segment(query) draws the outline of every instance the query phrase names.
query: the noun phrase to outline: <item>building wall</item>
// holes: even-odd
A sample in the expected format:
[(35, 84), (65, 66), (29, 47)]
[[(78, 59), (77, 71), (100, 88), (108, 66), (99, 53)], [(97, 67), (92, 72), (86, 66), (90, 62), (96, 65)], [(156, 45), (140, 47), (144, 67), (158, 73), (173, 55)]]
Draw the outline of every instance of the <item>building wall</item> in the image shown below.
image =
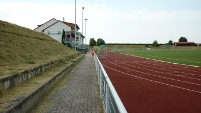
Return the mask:
[(77, 42), (79, 46), (83, 44), (83, 40), (80, 32), (77, 32), (77, 38), (79, 35), (79, 40)]
[[(56, 40), (60, 42), (62, 42), (62, 36), (63, 28), (65, 31), (69, 31), (72, 29), (70, 27), (65, 24), (61, 22), (57, 22), (57, 23), (44, 30), (44, 33), (47, 34)], [(59, 31), (60, 33), (61, 34), (58, 33)]]
[[(63, 29), (66, 31), (70, 31), (72, 30), (70, 26), (67, 25), (61, 21), (59, 21), (53, 18), (53, 19), (50, 20), (43, 24), (39, 27), (35, 29), (35, 31), (42, 32), (43, 32), (61, 43), (62, 41), (62, 35)], [(77, 31), (79, 30), (77, 29), (76, 28), (77, 32), (77, 37), (79, 37), (79, 40), (76, 40), (76, 42), (75, 41), (74, 37), (73, 40), (74, 38), (73, 43), (77, 43), (76, 45), (79, 46), (82, 44), (83, 44), (83, 40), (81, 36), (81, 33)]]
[(42, 32), (42, 30), (53, 24), (57, 22), (57, 20), (55, 19), (53, 19), (51, 20), (46, 23), (45, 23), (41, 26), (35, 29), (35, 31)]

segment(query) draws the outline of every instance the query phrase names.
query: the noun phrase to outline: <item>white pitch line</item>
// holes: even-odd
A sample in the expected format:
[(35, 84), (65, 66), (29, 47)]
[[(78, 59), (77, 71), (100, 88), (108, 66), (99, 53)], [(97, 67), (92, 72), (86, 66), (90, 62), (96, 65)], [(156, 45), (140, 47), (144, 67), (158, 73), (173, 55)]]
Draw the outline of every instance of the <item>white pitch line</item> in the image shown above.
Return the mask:
[(198, 93), (200, 93), (201, 95), (201, 91), (198, 91), (186, 88), (178, 86), (165, 83), (153, 80), (141, 77), (133, 75), (123, 72), (117, 70), (106, 66), (104, 65), (106, 67), (110, 69), (124, 74), (135, 77), (136, 78), (137, 78), (149, 81), (161, 84), (173, 87), (180, 89), (181, 89), (193, 92)]
[[(187, 60), (176, 59), (174, 60), (180, 61), (184, 61), (188, 62), (199, 63), (200, 65), (201, 62), (198, 62)], [(148, 56), (157, 58), (161, 58), (172, 59), (172, 58), (161, 57), (150, 55), (146, 55)], [(140, 58), (144, 58), (146, 57), (142, 57)], [(189, 66), (193, 66), (195, 65), (191, 65)], [(156, 60), (155, 58), (154, 60)], [(199, 67), (199, 66), (198, 65), (198, 67)]]
[[(175, 60), (184, 61), (197, 63), (201, 63), (201, 62), (196, 62), (188, 60), (175, 59)], [(146, 55), (152, 57), (161, 58), (172, 59), (172, 58), (161, 57), (150, 55)]]
[[(179, 70), (182, 70), (180, 68), (172, 68), (172, 67), (168, 67), (173, 69), (179, 69)], [(192, 67), (199, 67), (199, 66), (194, 66), (194, 65), (191, 65)], [(191, 74), (191, 75), (195, 75), (195, 74), (191, 74), (191, 73), (185, 73), (185, 74)], [(175, 64), (171, 62), (167, 62), (167, 63)], [(190, 65), (182, 64), (186, 66), (189, 66)], [(152, 66), (148, 66), (146, 65), (147, 67), (152, 67)], [(198, 78), (193, 78), (193, 79), (198, 79)], [(188, 68), (188, 67), (184, 67), (184, 68)], [(159, 68), (163, 70), (165, 69)], [(184, 72), (180, 72), (180, 73), (184, 73)], [(118, 59), (115, 59), (115, 60), (118, 60)], [(142, 66), (145, 66), (141, 64)], [(201, 76), (201, 75), (198, 75), (198, 76)], [(111, 57), (112, 58), (112, 57)], [(113, 59), (114, 59), (114, 58)], [(132, 63), (133, 63), (133, 62)], [(186, 77), (185, 78), (186, 78)], [(188, 78), (188, 77), (187, 77)], [(199, 80), (200, 80), (200, 79)]]

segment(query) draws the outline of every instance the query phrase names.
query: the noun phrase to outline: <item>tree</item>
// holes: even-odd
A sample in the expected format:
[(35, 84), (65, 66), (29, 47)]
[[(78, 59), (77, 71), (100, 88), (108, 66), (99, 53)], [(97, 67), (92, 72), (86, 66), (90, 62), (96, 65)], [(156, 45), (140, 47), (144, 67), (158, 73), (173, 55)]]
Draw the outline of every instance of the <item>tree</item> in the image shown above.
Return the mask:
[(103, 39), (99, 38), (97, 41), (97, 46), (104, 45), (105, 45), (105, 41)]
[(182, 37), (179, 38), (179, 42), (187, 42), (187, 38), (186, 38), (182, 36)]
[(62, 37), (62, 43), (65, 45), (64, 41), (66, 36), (65, 33), (64, 29), (63, 28)]
[(96, 42), (94, 38), (90, 38), (90, 44), (89, 44), (91, 47), (96, 46)]
[(152, 46), (158, 47), (159, 45), (156, 39), (154, 42), (153, 40)]
[(173, 45), (173, 41), (171, 40), (169, 40), (168, 45)]

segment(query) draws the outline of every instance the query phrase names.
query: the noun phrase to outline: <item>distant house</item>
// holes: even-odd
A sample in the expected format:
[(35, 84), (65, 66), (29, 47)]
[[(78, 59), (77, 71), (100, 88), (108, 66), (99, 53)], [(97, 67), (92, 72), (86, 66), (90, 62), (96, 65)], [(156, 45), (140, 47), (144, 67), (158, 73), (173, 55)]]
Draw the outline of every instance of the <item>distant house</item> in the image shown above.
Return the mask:
[(38, 25), (38, 27), (34, 29), (35, 31), (42, 32), (49, 35), (50, 36), (56, 40), (62, 43), (62, 33), (64, 29), (66, 36), (63, 41), (66, 45), (67, 46), (69, 44), (76, 49), (83, 49), (84, 45), (83, 47), (83, 42), (85, 37), (81, 34), (83, 33), (78, 32), (79, 28), (77, 24), (76, 27), (76, 39), (75, 36), (75, 24), (73, 23), (71, 23), (63, 21), (57, 20), (54, 18), (52, 18), (52, 19), (40, 25)]
[(173, 42), (174, 46), (195, 46), (198, 45), (193, 42), (174, 42), (174, 44)]
[(201, 46), (201, 43), (197, 43), (196, 42), (197, 46)]

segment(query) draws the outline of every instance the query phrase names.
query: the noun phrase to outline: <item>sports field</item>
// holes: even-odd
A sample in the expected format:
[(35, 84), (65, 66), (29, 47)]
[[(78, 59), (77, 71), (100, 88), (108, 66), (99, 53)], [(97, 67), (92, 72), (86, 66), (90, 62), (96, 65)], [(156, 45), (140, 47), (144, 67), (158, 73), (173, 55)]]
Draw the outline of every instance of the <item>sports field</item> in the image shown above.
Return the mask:
[[(128, 55), (111, 52), (108, 52), (106, 57), (99, 58), (104, 68), (116, 90), (126, 109), (130, 113), (200, 113), (201, 109), (200, 105), (201, 103), (201, 67), (199, 66), (195, 67), (195, 66), (182, 65), (174, 63), (170, 63), (162, 61), (160, 61), (139, 57)], [(188, 60), (189, 61), (200, 62), (198, 55), (200, 55), (200, 51), (154, 51), (140, 51), (123, 51), (122, 52), (140, 56), (154, 58), (154, 59), (159, 58), (175, 62)], [(178, 59), (180, 60), (173, 60)]]
[(132, 55), (143, 57), (149, 58), (152, 59), (161, 60), (169, 62), (183, 64), (189, 65), (200, 66), (201, 68), (201, 50), (123, 50), (119, 51), (120, 53)]

